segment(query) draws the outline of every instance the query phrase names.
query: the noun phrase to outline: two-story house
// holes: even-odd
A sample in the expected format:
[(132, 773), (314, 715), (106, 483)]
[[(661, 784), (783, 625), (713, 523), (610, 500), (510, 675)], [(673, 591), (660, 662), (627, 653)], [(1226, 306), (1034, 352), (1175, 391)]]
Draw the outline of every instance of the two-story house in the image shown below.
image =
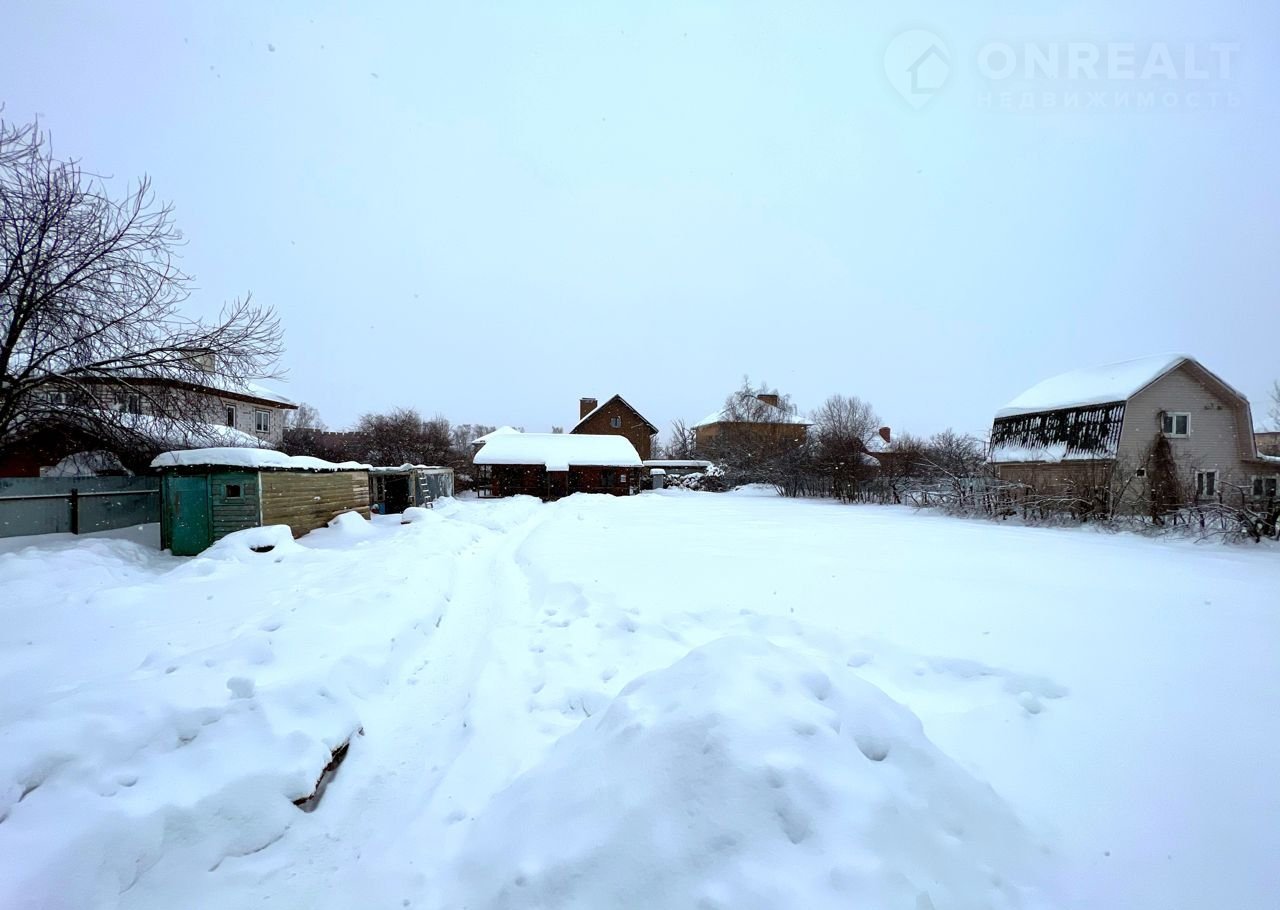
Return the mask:
[(1188, 354), (1164, 354), (1068, 372), (1045, 380), (1023, 392), (998, 411), (993, 422), (989, 458), (999, 478), (1045, 495), (1089, 496), (1101, 505), (1119, 511), (1135, 508), (1147, 499), (1158, 441), (1167, 442), (1186, 501), (1226, 501), (1236, 505), (1243, 500), (1275, 498), (1280, 477), (1280, 460), (1257, 453), (1249, 402), (1245, 396)]
[(161, 450), (199, 447), (278, 447), (282, 441), (285, 415), (298, 406), (284, 396), (256, 382), (232, 383), (211, 373), (205, 381), (169, 380), (152, 376), (130, 377), (110, 381), (50, 383), (23, 429), (21, 439), (0, 458), (0, 476), (35, 476), (78, 452), (104, 452), (136, 470)]

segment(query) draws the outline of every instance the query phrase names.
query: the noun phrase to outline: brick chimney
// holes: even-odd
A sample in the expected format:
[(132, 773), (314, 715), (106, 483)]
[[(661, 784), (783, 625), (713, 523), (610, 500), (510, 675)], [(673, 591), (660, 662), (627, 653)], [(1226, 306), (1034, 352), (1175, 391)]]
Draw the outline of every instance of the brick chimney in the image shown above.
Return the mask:
[(755, 397), (760, 401), (775, 408), (779, 407), (779, 395), (775, 394), (759, 394)]
[(598, 407), (598, 403), (597, 398), (585, 397), (580, 399), (580, 420), (586, 417), (592, 411)]
[(889, 444), (891, 441), (891, 431), (890, 427), (885, 426), (879, 428), (878, 431), (879, 436), (881, 437), (885, 444)]

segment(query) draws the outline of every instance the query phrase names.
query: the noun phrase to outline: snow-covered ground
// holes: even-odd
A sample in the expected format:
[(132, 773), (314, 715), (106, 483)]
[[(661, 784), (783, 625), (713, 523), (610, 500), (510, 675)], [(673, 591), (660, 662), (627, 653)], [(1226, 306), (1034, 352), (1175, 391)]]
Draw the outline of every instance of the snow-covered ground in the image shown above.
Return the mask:
[[(1280, 845), (1280, 555), (1274, 548), (1230, 547), (956, 520), (898, 509), (672, 491), (629, 499), (577, 496), (548, 506), (531, 500), (447, 503), (402, 525), (395, 516), (345, 520), (296, 542), (270, 529), (242, 533), (189, 560), (157, 553), (151, 532), (6, 541), (0, 548), (0, 907), (665, 908), (1256, 908), (1277, 906)], [(297, 809), (336, 746), (350, 738), (350, 752), (313, 812)]]

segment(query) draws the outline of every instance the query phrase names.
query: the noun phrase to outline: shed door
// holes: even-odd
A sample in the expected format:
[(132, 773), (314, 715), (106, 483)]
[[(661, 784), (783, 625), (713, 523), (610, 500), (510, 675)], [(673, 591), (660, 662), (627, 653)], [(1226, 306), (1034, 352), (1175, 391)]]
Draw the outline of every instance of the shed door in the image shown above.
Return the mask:
[(168, 500), (165, 504), (170, 524), (170, 546), (173, 555), (197, 555), (211, 544), (211, 524), (208, 477), (203, 475), (172, 475), (166, 487)]

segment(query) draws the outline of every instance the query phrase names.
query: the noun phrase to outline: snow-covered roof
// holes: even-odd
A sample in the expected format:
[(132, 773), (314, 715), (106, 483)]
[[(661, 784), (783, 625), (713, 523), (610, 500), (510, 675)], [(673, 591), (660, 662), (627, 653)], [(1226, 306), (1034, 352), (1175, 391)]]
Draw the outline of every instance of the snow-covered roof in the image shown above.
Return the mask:
[(289, 456), (276, 450), (238, 447), (210, 447), (167, 452), (159, 455), (151, 463), (152, 468), (165, 468), (195, 466), (217, 466), (281, 470), (328, 471), (369, 470), (370, 465), (353, 462), (334, 463), (310, 456)]
[(522, 431), (510, 426), (501, 426), (487, 434), (478, 437), (472, 441), (471, 445), (484, 445), (492, 439), (498, 436), (516, 434), (520, 434)]
[(1033, 413), (1126, 401), (1156, 380), (1185, 362), (1196, 362), (1188, 354), (1168, 353), (1066, 372), (1040, 382), (1016, 397), (997, 412), (996, 418)]
[(572, 466), (642, 467), (643, 463), (633, 445), (624, 437), (615, 435), (556, 434), (525, 433), (493, 436), (474, 457), (475, 465), (543, 465), (548, 471), (566, 471)]
[(620, 395), (615, 394), (582, 417), (570, 432), (574, 432), (591, 418), (614, 400), (617, 399), (639, 417), (657, 434), (658, 429), (650, 422), (633, 406)]
[(287, 397), (257, 382), (249, 381), (236, 386), (228, 384), (223, 390), (235, 394), (242, 394), (274, 402), (281, 405), (296, 408), (297, 404)]
[(406, 463), (398, 466), (374, 466), (369, 469), (370, 473), (381, 474), (387, 474), (404, 473), (412, 471), (450, 471), (453, 469), (443, 466), (436, 465), (414, 464)]
[[(708, 415), (694, 424), (694, 428), (729, 422), (742, 422), (735, 420), (729, 409), (722, 409)], [(798, 416), (787, 416), (780, 408), (764, 403), (766, 407), (774, 408), (777, 412), (777, 416), (767, 421), (747, 421), (752, 422), (770, 424), (790, 424), (807, 426), (811, 425), (809, 421), (803, 419)]]

